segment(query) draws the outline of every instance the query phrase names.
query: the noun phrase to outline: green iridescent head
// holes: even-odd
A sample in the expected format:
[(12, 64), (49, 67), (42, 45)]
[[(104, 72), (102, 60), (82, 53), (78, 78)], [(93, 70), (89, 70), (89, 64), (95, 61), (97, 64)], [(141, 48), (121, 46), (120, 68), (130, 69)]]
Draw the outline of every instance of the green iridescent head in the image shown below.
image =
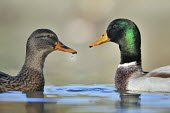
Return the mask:
[(134, 22), (130, 21), (132, 20), (124, 19), (117, 19), (113, 21), (112, 21), (109, 25), (107, 29), (107, 34), (109, 39), (110, 37), (110, 41), (114, 42), (118, 44), (119, 44), (121, 51), (123, 51), (124, 55), (126, 53), (132, 55), (134, 55), (138, 53), (138, 48), (140, 48), (141, 39), (140, 38), (140, 33), (137, 27)]
[(89, 45), (89, 47), (97, 46), (98, 45), (108, 42), (114, 42), (118, 44), (120, 49), (121, 55), (121, 64), (136, 61), (138, 65), (141, 65), (141, 39), (139, 30), (135, 23), (130, 20), (126, 19), (115, 19), (117, 20), (113, 20), (109, 25), (106, 31), (100, 38)]

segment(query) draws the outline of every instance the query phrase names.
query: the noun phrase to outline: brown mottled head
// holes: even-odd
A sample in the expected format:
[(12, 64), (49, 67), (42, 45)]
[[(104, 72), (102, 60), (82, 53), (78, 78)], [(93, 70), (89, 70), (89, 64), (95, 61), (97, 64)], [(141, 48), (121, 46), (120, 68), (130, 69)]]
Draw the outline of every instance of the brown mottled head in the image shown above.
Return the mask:
[(47, 51), (51, 52), (55, 50), (60, 50), (65, 52), (69, 52), (74, 54), (77, 53), (76, 51), (66, 46), (60, 42), (56, 34), (52, 31), (48, 29), (38, 29), (34, 31), (30, 36), (27, 42), (27, 48), (28, 50), (43, 51)]

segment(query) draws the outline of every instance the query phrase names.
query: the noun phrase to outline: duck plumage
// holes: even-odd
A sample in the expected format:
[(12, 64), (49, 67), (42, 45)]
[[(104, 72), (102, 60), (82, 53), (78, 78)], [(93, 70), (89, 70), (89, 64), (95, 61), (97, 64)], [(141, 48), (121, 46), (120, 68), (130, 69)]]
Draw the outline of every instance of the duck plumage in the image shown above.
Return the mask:
[(119, 19), (113, 20), (109, 25), (106, 31), (102, 37), (89, 45), (89, 47), (91, 47), (102, 44), (103, 43), (109, 42), (113, 42), (119, 45), (119, 47), (121, 55), (121, 60), (115, 74), (115, 87), (119, 90), (125, 90), (144, 91), (148, 91), (153, 92), (151, 91), (162, 92), (170, 92), (170, 65), (158, 68), (153, 70), (149, 72), (144, 72), (142, 68), (141, 57), (141, 39), (140, 32), (136, 24), (130, 20), (121, 18)]
[(45, 80), (44, 79), (43, 71), (45, 59), (47, 56), (47, 55), (56, 50), (59, 50), (72, 53), (74, 54), (77, 53), (76, 51), (66, 46), (60, 42), (56, 34), (52, 31), (48, 29), (37, 29), (31, 34), (27, 41), (26, 48), (26, 55), (24, 64), (19, 73), (17, 76), (11, 76), (2, 72), (0, 72), (0, 92), (5, 91), (43, 91), (44, 89)]

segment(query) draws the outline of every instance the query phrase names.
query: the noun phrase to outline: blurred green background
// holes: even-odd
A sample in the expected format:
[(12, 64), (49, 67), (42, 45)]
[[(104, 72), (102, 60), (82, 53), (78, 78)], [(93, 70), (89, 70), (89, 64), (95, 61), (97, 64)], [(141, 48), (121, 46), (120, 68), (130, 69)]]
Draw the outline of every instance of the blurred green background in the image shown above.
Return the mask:
[(169, 35), (170, 31), (170, 0), (127, 0), (129, 1), (121, 0), (50, 0), (31, 0), (27, 1), (23, 0), (1, 0), (0, 3), (0, 71), (2, 71), (12, 75), (17, 75), (24, 62), (25, 54), (25, 47), (27, 39), (34, 30), (41, 28), (47, 28), (53, 30), (64, 44), (78, 51), (78, 54), (73, 56), (72, 54), (59, 51), (55, 51), (47, 57), (45, 64), (44, 73), (46, 81), (46, 84), (55, 85), (82, 84), (90, 84), (113, 83), (115, 71), (120, 61), (120, 55), (118, 45), (110, 42), (106, 44), (89, 49), (88, 45), (100, 37), (104, 32), (111, 21), (117, 18), (126, 18), (130, 19), (136, 23), (140, 30), (142, 38), (142, 54), (143, 70), (148, 71), (158, 67), (170, 64), (170, 39)]

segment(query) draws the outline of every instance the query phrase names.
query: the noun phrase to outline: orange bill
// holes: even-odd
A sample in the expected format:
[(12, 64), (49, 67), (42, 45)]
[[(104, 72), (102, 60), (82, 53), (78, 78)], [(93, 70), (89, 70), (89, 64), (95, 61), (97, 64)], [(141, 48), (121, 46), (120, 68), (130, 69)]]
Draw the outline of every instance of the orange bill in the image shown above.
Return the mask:
[(89, 47), (91, 47), (102, 44), (103, 43), (109, 42), (110, 41), (110, 37), (109, 39), (106, 32), (104, 32), (104, 33), (101, 38), (100, 38), (89, 45)]
[(59, 41), (58, 42), (54, 48), (54, 50), (58, 50), (66, 52), (69, 52), (73, 54), (77, 54), (78, 53), (74, 50), (66, 46)]

